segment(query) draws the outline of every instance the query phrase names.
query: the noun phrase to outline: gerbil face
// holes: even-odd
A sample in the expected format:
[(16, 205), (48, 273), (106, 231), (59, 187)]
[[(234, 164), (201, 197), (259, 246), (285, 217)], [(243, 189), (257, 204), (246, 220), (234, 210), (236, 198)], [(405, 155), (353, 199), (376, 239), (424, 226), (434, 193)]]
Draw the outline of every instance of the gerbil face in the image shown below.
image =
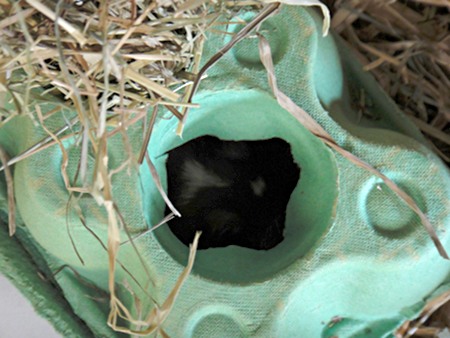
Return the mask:
[(257, 249), (269, 249), (281, 242), (283, 238), (286, 206), (299, 178), (300, 170), (293, 161), (289, 145), (281, 139), (274, 139), (263, 141), (223, 141), (211, 136), (204, 136), (191, 141), (169, 152), (167, 163), (168, 179), (168, 196), (183, 216), (168, 223), (172, 231), (184, 244), (188, 245), (192, 240), (196, 231), (201, 229), (202, 233), (198, 248), (218, 247), (236, 245)]

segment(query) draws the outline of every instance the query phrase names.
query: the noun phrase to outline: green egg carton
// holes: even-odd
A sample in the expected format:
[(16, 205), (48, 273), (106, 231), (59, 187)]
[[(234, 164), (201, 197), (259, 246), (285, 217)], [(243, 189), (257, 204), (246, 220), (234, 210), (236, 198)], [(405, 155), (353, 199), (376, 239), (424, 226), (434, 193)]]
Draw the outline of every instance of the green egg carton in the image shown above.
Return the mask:
[[(418, 315), (428, 299), (446, 290), (450, 266), (439, 254), (417, 215), (378, 177), (359, 167), (326, 146), (277, 103), (268, 84), (267, 73), (259, 58), (258, 39), (250, 36), (237, 44), (208, 71), (193, 100), (200, 107), (190, 110), (182, 138), (176, 135), (178, 119), (158, 118), (150, 141), (149, 154), (161, 179), (163, 188), (167, 189), (166, 160), (168, 151), (199, 136), (212, 135), (225, 140), (260, 140), (278, 137), (290, 143), (295, 162), (302, 168), (301, 176), (287, 207), (284, 240), (271, 250), (256, 250), (235, 246), (198, 250), (192, 272), (183, 285), (170, 314), (162, 325), (169, 337), (201, 338), (264, 337), (338, 338), (353, 337), (393, 337), (393, 332), (404, 322)], [(411, 196), (432, 223), (444, 247), (450, 251), (450, 182), (448, 169), (431, 151), (421, 134), (361, 67), (342, 41), (332, 36), (322, 37), (322, 19), (314, 10), (292, 6), (282, 6), (281, 10), (261, 24), (260, 33), (267, 38), (271, 47), (279, 89), (312, 116), (340, 145), (387, 176)], [(10, 239), (3, 225), (0, 268), (65, 337), (126, 337), (106, 325), (109, 308), (108, 287), (108, 255), (101, 243), (107, 244), (107, 213), (90, 197), (79, 199), (79, 208), (72, 207), (60, 170), (63, 157), (59, 147), (53, 146), (16, 164), (14, 168), (15, 193), (20, 220), (17, 237)], [(136, 315), (148, 313), (156, 302), (162, 305), (188, 262), (189, 249), (176, 238), (166, 224), (133, 240), (138, 254), (122, 229), (116, 277), (120, 298)], [(119, 172), (113, 178), (113, 195), (133, 238), (164, 218), (165, 204), (153, 180), (148, 165)], [(26, 116), (17, 116), (0, 130), (0, 143), (12, 157), (45, 137), (46, 133)], [(108, 142), (109, 167), (116, 168), (125, 160), (127, 152), (121, 135), (116, 134)], [(228, 35), (208, 33), (203, 54), (203, 64), (231, 39)], [(69, 177), (75, 177), (81, 150), (72, 138), (63, 142), (69, 158)], [(257, 14), (250, 11), (241, 13), (239, 20), (221, 28), (231, 33), (237, 32)], [(134, 125), (127, 132), (133, 151), (138, 155), (143, 132)], [(48, 129), (57, 131), (74, 112), (67, 112), (66, 116), (52, 117), (45, 121)], [(52, 272), (53, 283), (35, 277), (37, 271)], [(1, 208), (6, 212), (6, 184), (2, 181)], [(55, 104), (42, 101), (41, 109), (44, 113), (53, 109)], [(89, 168), (93, 171), (94, 159), (89, 158)]]

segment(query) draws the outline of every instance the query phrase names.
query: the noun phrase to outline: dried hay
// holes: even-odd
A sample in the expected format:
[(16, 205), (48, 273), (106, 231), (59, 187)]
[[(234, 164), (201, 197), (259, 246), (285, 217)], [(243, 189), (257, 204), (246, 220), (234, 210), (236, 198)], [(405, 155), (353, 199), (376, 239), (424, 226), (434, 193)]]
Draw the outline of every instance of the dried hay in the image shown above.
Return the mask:
[(418, 318), (412, 321), (407, 321), (399, 328), (397, 330), (395, 334), (395, 338), (424, 337), (437, 337), (440, 332), (445, 328), (450, 328), (450, 291), (448, 291), (434, 298), (427, 303)]
[(11, 172), (10, 168), (8, 164), (8, 156), (5, 150), (0, 146), (0, 159), (4, 167), (6, 184), (7, 186), (8, 208), (8, 219), (9, 235), (12, 236), (14, 235), (16, 230), (15, 211), (15, 203), (13, 183), (13, 176)]
[(348, 43), (364, 66), (364, 69), (371, 72), (386, 91), (434, 145), (437, 153), (446, 161), (450, 162), (450, 0), (401, 0), (397, 1), (385, 0), (325, 0), (333, 14), (331, 25)]

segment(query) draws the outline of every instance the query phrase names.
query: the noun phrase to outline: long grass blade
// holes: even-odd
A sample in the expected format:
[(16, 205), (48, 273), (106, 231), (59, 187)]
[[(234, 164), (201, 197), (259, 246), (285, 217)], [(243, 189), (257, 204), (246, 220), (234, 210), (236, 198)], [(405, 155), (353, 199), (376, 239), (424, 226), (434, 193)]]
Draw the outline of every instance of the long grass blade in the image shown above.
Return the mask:
[(0, 159), (2, 163), (4, 168), (6, 185), (7, 190), (8, 210), (8, 219), (9, 235), (12, 236), (16, 233), (16, 215), (15, 211), (16, 209), (14, 193), (13, 178), (12, 173), (8, 164), (8, 156), (5, 150), (0, 146)]
[(270, 46), (267, 40), (259, 33), (259, 42), (260, 58), (267, 71), (269, 83), (276, 98), (280, 105), (289, 112), (303, 125), (326, 144), (356, 165), (364, 169), (381, 178), (390, 189), (401, 199), (408, 205), (410, 209), (418, 215), (422, 223), (436, 247), (440, 255), (445, 259), (449, 259), (447, 252), (440, 241), (433, 227), (426, 216), (420, 209), (415, 201), (410, 196), (391, 180), (379, 171), (360, 159), (356, 156), (339, 146), (325, 130), (305, 111), (296, 104), (288, 97), (278, 89), (276, 82), (275, 70), (272, 59)]

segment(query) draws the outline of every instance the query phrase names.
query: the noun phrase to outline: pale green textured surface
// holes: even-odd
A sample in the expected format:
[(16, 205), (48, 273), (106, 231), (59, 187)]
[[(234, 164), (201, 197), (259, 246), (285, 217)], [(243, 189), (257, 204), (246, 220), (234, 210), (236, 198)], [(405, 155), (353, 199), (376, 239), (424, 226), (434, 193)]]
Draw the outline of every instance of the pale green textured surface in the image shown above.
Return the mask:
[[(258, 59), (256, 39), (245, 39), (211, 69), (194, 99), (202, 107), (191, 110), (182, 141), (175, 136), (176, 119), (159, 119), (148, 150), (166, 187), (165, 152), (182, 143), (201, 135), (210, 134), (233, 140), (281, 137), (290, 142), (295, 160), (302, 168), (302, 177), (288, 204), (285, 240), (271, 251), (258, 251), (233, 246), (199, 251), (192, 275), (188, 278), (164, 327), (170, 337), (332, 337), (389, 337), (396, 327), (419, 312), (426, 298), (447, 281), (450, 263), (442, 259), (417, 218), (379, 180), (328, 149), (276, 103), (268, 88), (266, 74)], [(269, 19), (261, 28), (273, 47), (277, 78), (280, 89), (314, 117), (341, 145), (391, 178), (415, 198), (434, 226), (445, 247), (450, 250), (450, 185), (448, 169), (424, 146), (421, 134), (398, 110), (367, 74), (362, 74), (352, 58), (347, 55), (342, 67), (337, 56), (337, 48), (332, 38), (321, 39), (321, 22), (312, 11), (285, 6), (280, 14)], [(60, 173), (61, 153), (56, 146), (15, 165), (14, 175), (17, 204), (24, 223), (38, 244), (37, 249), (53, 272), (65, 262), (76, 269), (83, 278), (103, 289), (107, 289), (107, 257), (105, 251), (79, 221), (75, 212), (66, 213), (68, 198)], [(164, 204), (152, 180), (146, 165), (119, 173), (113, 179), (113, 194), (132, 234), (137, 234), (162, 219)], [(154, 233), (139, 238), (136, 243), (154, 280), (148, 290), (160, 304), (169, 293), (187, 260), (187, 250), (164, 225)], [(108, 302), (98, 303), (86, 296), (89, 288), (65, 269), (56, 279), (74, 311), (96, 336), (115, 336), (105, 324)], [(23, 116), (12, 121), (0, 130), (0, 142), (12, 156), (46, 135)], [(106, 243), (106, 215), (91, 198), (83, 198), (80, 203), (89, 227)], [(146, 285), (147, 278), (130, 244), (123, 244), (119, 258), (142, 285)], [(370, 104), (369, 111), (376, 119), (358, 116), (353, 105), (355, 88), (365, 91)], [(121, 136), (112, 137), (110, 148), (110, 168), (116, 168), (123, 162), (125, 153)], [(141, 299), (144, 309), (151, 309), (151, 304), (127, 273), (119, 268), (117, 279), (119, 285), (126, 281)], [(205, 47), (205, 61), (230, 38), (211, 34)], [(135, 152), (139, 150), (142, 131), (136, 126), (128, 130)], [(74, 174), (79, 153), (66, 141), (70, 156), (69, 173)], [(61, 317), (53, 323), (61, 330), (67, 326), (76, 332), (77, 325)], [(53, 131), (64, 122), (56, 117), (45, 121)], [(70, 243), (68, 228), (84, 261), (83, 266)], [(9, 275), (25, 290), (31, 287), (20, 283), (25, 277), (17, 273)], [(48, 299), (48, 308), (59, 305), (61, 301)], [(344, 319), (331, 328), (329, 324), (337, 317)], [(53, 108), (47, 104), (42, 106), (44, 112)], [(253, 14), (247, 13), (242, 16), (248, 20)], [(32, 300), (38, 296), (25, 292)], [(133, 309), (131, 297), (127, 303)]]

